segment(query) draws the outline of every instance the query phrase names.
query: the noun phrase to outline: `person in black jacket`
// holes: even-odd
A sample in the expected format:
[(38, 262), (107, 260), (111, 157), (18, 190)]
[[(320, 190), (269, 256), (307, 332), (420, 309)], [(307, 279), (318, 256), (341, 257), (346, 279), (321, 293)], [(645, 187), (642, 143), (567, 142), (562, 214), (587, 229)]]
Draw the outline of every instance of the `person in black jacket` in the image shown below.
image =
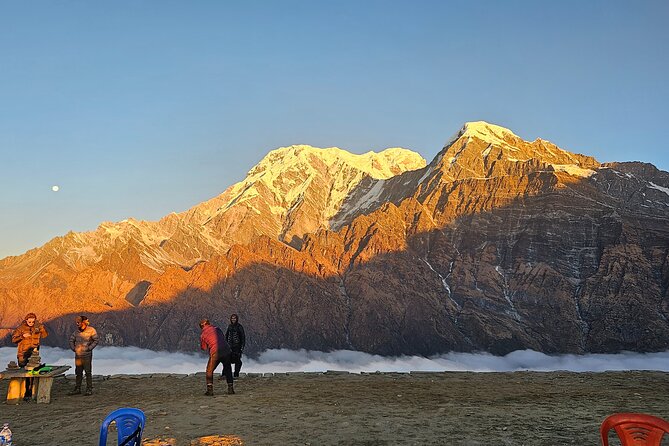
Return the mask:
[(235, 364), (234, 371), (234, 377), (239, 377), (239, 373), (242, 363), (241, 357), (245, 346), (245, 334), (243, 326), (239, 323), (237, 314), (232, 314), (230, 317), (230, 324), (227, 329), (225, 336), (226, 340), (232, 351), (231, 362)]

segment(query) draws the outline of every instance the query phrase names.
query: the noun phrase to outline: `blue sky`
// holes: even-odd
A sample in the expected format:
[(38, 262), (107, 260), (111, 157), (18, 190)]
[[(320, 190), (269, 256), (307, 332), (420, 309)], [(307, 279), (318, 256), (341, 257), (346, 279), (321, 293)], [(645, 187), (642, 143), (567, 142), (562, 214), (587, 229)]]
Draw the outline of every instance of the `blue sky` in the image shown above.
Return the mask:
[(484, 120), (510, 128), (528, 141), (542, 136), (567, 150), (593, 155), (600, 161), (642, 160), (669, 171), (667, 143), (669, 49), (669, 3), (664, 1), (355, 1), (132, 1), (96, 2), (76, 1), (5, 1), (0, 8), (0, 257), (20, 254), (70, 230), (94, 230), (100, 222), (133, 218), (155, 220), (172, 211), (181, 211), (218, 194), (238, 180), (272, 148), (301, 143), (322, 147), (336, 146), (357, 153), (399, 146), (415, 150), (431, 161), (447, 139), (466, 121)]

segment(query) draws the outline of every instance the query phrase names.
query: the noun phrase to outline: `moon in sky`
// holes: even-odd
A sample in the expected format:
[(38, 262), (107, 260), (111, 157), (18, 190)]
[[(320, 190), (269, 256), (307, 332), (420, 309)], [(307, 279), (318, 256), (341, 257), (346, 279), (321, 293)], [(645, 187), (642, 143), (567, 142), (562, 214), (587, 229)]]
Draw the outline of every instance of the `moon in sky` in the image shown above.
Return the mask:
[(59, 191), (59, 186), (57, 185), (55, 185), (51, 187), (52, 191), (56, 192)]

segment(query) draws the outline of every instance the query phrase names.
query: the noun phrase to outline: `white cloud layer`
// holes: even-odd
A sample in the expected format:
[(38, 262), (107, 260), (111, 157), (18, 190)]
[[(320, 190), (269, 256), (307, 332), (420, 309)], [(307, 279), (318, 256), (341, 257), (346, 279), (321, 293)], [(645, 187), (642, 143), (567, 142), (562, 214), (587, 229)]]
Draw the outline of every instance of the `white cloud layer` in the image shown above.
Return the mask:
[[(525, 371), (553, 371), (592, 372), (638, 370), (652, 370), (669, 372), (669, 351), (647, 354), (628, 352), (612, 354), (562, 355), (552, 356), (530, 350), (515, 351), (505, 356), (495, 356), (485, 353), (449, 353), (428, 358), (417, 356), (385, 357), (361, 352), (344, 350), (329, 352), (275, 349), (265, 351), (256, 359), (244, 358), (243, 372), (255, 373), (304, 372), (323, 372), (329, 370), (340, 370), (356, 373), (367, 372), (452, 371), (492, 372)], [(94, 352), (93, 373), (99, 375), (161, 373), (192, 373), (205, 371), (206, 357), (202, 354), (159, 352), (132, 347), (98, 347)], [(73, 365), (73, 353), (68, 350), (44, 346), (41, 350), (42, 362), (49, 364), (62, 364)], [(16, 348), (2, 347), (0, 351), (0, 369), (12, 360), (16, 360)]]

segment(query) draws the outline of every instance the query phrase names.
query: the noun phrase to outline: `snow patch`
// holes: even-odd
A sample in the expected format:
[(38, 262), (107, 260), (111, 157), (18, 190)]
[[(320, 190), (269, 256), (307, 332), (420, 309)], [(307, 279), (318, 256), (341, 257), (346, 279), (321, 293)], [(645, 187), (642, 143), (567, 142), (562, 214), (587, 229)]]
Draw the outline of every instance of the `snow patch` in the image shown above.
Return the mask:
[(425, 169), (425, 172), (418, 181), (417, 184), (418, 185), (422, 184), (425, 179), (432, 173), (432, 165), (431, 165)]
[(460, 133), (462, 137), (472, 138), (476, 138), (497, 146), (502, 146), (506, 149), (512, 151), (518, 151), (519, 149), (508, 143), (505, 138), (520, 138), (509, 129), (482, 121), (478, 121), (474, 122), (467, 122), (463, 127)]
[(383, 190), (383, 186), (386, 180), (378, 180), (367, 192), (359, 201), (357, 207), (360, 209), (367, 209), (373, 205), (379, 198)]
[(571, 164), (551, 164), (555, 171), (559, 171), (564, 172), (570, 175), (585, 178), (589, 177), (596, 173), (594, 170), (579, 167), (579, 166)]
[(104, 229), (106, 233), (110, 235), (112, 239), (116, 238), (124, 232), (121, 230), (116, 226), (102, 226), (101, 224), (101, 228)]
[[(427, 162), (418, 154), (402, 148), (390, 148), (377, 153), (371, 151), (360, 156), (335, 147), (322, 149), (306, 145), (295, 145), (276, 149), (270, 152), (251, 170), (243, 181), (234, 185), (230, 190), (229, 199), (217, 210), (219, 214), (240, 203), (257, 213), (260, 206), (257, 200), (264, 201), (276, 218), (283, 219), (304, 199), (310, 200), (313, 193), (320, 183), (313, 183), (323, 178), (331, 182), (322, 214), (324, 225), (337, 214), (353, 189), (367, 176), (377, 180), (385, 180), (404, 172), (424, 168)], [(380, 193), (383, 181), (365, 195), (364, 200), (368, 208)]]
[(447, 291), (450, 297), (451, 294), (451, 289), (449, 285), (443, 276), (433, 268), (433, 266), (425, 259), (420, 259), (435, 273), (436, 273), (441, 280), (443, 286), (446, 291)]
[(145, 265), (150, 268), (159, 273), (163, 273), (165, 265), (173, 264), (174, 262), (167, 256), (165, 252), (161, 250), (152, 249), (150, 250), (146, 250), (140, 253), (140, 261)]
[(519, 314), (509, 294), (509, 288), (507, 279), (500, 265), (495, 266), (495, 271), (501, 276), (503, 284), (503, 296), (508, 304), (510, 308), (510, 313), (512, 317), (513, 316), (515, 320), (519, 321), (521, 319)]
[(663, 192), (668, 195), (669, 195), (669, 188), (663, 187), (664, 186), (660, 186), (652, 182), (649, 182), (650, 186), (650, 188), (658, 190)]
[(476, 121), (474, 122), (468, 122), (464, 125), (462, 134), (465, 136), (476, 136), (485, 140), (494, 139), (500, 140), (503, 142), (503, 137), (514, 137), (519, 138), (512, 131), (503, 127), (488, 123), (484, 121)]
[[(62, 257), (63, 261), (71, 268), (76, 271), (80, 267), (96, 263), (101, 259), (101, 256), (95, 256), (94, 250), (92, 254), (79, 251), (79, 249), (86, 249), (84, 248), (74, 248), (67, 251)], [(92, 250), (92, 247), (87, 247)]]

